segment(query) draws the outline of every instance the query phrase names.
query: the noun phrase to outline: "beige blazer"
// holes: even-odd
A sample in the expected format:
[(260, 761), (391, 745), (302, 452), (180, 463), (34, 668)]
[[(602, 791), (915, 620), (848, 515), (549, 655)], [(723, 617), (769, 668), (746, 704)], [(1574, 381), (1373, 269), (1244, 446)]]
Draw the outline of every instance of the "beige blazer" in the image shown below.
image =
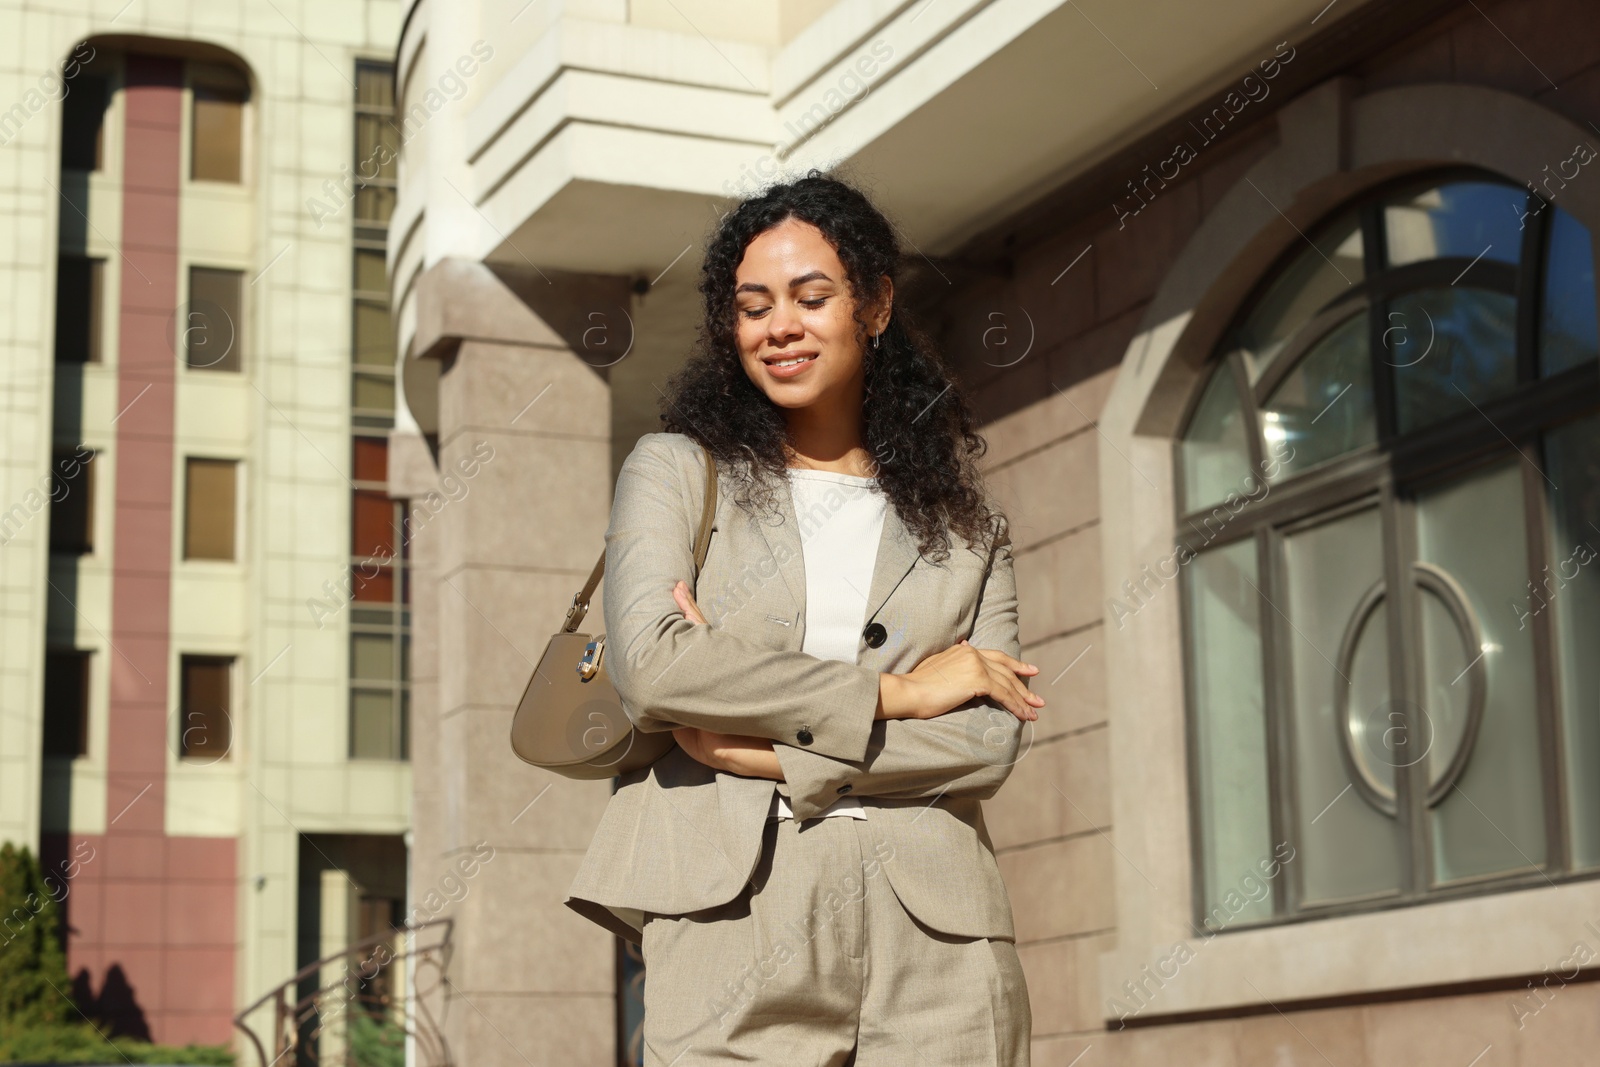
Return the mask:
[(844, 794), (868, 804), (868, 825), (887, 845), (882, 869), (905, 909), (927, 926), (951, 935), (1015, 940), (1011, 911), (979, 802), (995, 794), (1032, 738), (1032, 729), (1002, 707), (976, 700), (930, 720), (875, 720), (879, 672), (906, 673), (925, 657), (967, 638), (975, 646), (1020, 655), (1012, 549), (1007, 539), (986, 556), (953, 533), (950, 558), (936, 564), (923, 557), (892, 506), (886, 510), (856, 664), (803, 654), (806, 585), (798, 523), (789, 493), (780, 490), (781, 520), (752, 518), (728, 498), (729, 479), (720, 479), (714, 530), (695, 596), (710, 625), (689, 622), (671, 596), (675, 581), (692, 579), (694, 538), (704, 497), (704, 456), (698, 444), (684, 434), (650, 433), (641, 438), (619, 472), (608, 530), (603, 601), (607, 670), (636, 729), (653, 733), (684, 725), (772, 739), (787, 782), (715, 772), (676, 748), (652, 766), (621, 776), (564, 903), (625, 938), (638, 942), (645, 912), (681, 914), (725, 903), (741, 893), (756, 864), (775, 787), (786, 795), (797, 819), (813, 817)]

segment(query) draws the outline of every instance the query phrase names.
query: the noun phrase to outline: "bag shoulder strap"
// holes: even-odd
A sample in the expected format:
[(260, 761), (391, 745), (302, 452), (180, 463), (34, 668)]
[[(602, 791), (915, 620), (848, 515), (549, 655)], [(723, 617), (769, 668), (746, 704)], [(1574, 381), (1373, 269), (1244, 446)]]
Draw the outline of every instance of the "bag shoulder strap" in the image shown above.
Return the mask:
[[(705, 463), (705, 490), (702, 514), (694, 546), (694, 568), (692, 578), (696, 581), (708, 553), (717, 500), (717, 469), (714, 457), (701, 445)], [(592, 598), (603, 576), (606, 550), (602, 549), (598, 560), (580, 592), (574, 596), (561, 631), (565, 633), (575, 632), (587, 613)]]

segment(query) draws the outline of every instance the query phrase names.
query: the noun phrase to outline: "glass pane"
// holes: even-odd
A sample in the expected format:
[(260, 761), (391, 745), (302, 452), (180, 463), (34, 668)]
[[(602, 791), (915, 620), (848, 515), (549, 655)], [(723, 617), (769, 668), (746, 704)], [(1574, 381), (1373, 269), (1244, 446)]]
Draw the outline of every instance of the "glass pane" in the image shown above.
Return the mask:
[(392, 216), (396, 198), (396, 190), (391, 187), (375, 185), (358, 185), (355, 192), (355, 217), (362, 222), (374, 222), (386, 224)]
[(1534, 616), (1553, 606), (1559, 667), (1559, 690), (1565, 730), (1565, 748), (1573, 862), (1579, 868), (1600, 866), (1600, 749), (1600, 631), (1600, 415), (1554, 429), (1545, 438), (1546, 473), (1557, 489), (1546, 485), (1551, 523), (1548, 570), (1517, 602), (1520, 625), (1532, 627)]
[(387, 481), (387, 438), (381, 437), (359, 436), (353, 438), (353, 478), (357, 481), (375, 482), (382, 483)]
[(46, 653), (43, 701), (43, 756), (72, 758), (88, 755), (89, 687), (89, 667), (91, 653), (84, 651), (50, 649)]
[(1249, 492), (1251, 470), (1244, 423), (1232, 374), (1225, 361), (1215, 369), (1195, 412), (1181, 447), (1185, 508), (1191, 511), (1223, 499), (1231, 492)]
[(51, 551), (79, 555), (90, 553), (94, 548), (94, 503), (95, 469), (92, 461), (97, 454), (82, 446), (75, 452), (56, 452), (52, 471), (54, 478), (50, 493), (49, 520), (49, 543)]
[(352, 554), (358, 557), (375, 557), (386, 560), (395, 556), (395, 511), (392, 501), (382, 491), (356, 490), (353, 495)]
[(1330, 302), (1345, 293), (1364, 278), (1364, 246), (1358, 217), (1353, 213), (1332, 225), (1272, 283), (1239, 332), (1235, 342), (1244, 352), (1252, 384), (1281, 349), (1287, 340)]
[(1280, 604), (1291, 623), (1285, 636), (1294, 756), (1291, 770), (1297, 822), (1295, 840), (1305, 842), (1297, 858), (1304, 902), (1310, 905), (1396, 891), (1401, 885), (1401, 834), (1396, 820), (1356, 788), (1343, 756), (1346, 731), (1356, 734), (1357, 758), (1391, 776), (1395, 755), (1389, 746), (1392, 708), (1387, 683), (1387, 621), (1381, 609), (1369, 617), (1350, 667), (1348, 704), (1335, 707), (1343, 681), (1334, 663), (1362, 598), (1383, 576), (1383, 548), (1379, 510), (1370, 508), (1285, 537), (1283, 546), (1288, 603)]
[(1515, 298), (1496, 292), (1454, 287), (1418, 291), (1395, 298), (1390, 304), (1381, 357), (1395, 368), (1394, 373), (1400, 432), (1408, 432), (1488, 402), (1513, 390), (1516, 386), (1515, 327)]
[(354, 272), (354, 285), (357, 290), (382, 294), (387, 294), (387, 281), (385, 263), (385, 254), (382, 250), (364, 249), (357, 249), (355, 253)]
[(1389, 265), (1394, 266), (1446, 257), (1484, 258), (1516, 265), (1520, 257), (1522, 216), (1528, 198), (1525, 190), (1518, 187), (1486, 182), (1463, 182), (1447, 184), (1385, 206), (1384, 217)]
[(352, 569), (352, 582), (355, 600), (359, 602), (390, 603), (394, 602), (394, 568), (389, 566), (378, 567), (366, 564)]
[(387, 682), (395, 678), (395, 643), (393, 635), (354, 633), (351, 637), (351, 675), (356, 679)]
[(1263, 413), (1262, 427), (1266, 445), (1279, 457), (1278, 479), (1285, 478), (1377, 440), (1375, 408), (1368, 343), (1368, 320), (1366, 314), (1357, 314), (1336, 328), (1312, 348), (1272, 394)]
[(390, 116), (356, 115), (357, 159), (354, 175), (358, 181), (369, 182), (375, 179), (393, 180), (397, 177), (398, 136)]
[(104, 260), (64, 255), (58, 261), (56, 307), (55, 359), (67, 363), (100, 362), (102, 357)]
[(233, 560), (235, 556), (236, 487), (235, 483), (236, 463), (224, 460), (189, 459), (186, 463), (185, 525), (185, 559)]
[[(1417, 498), (1416, 513), (1419, 558), (1442, 568), (1457, 584), (1480, 628), (1482, 661), (1488, 678), (1483, 719), (1463, 775), (1433, 811), (1434, 877), (1443, 881), (1526, 868), (1543, 861), (1545, 854), (1543, 787), (1531, 632), (1508, 607), (1527, 600), (1528, 586), (1522, 460), (1517, 456)], [(1460, 698), (1450, 691), (1473, 682), (1454, 658), (1459, 635), (1431, 636), (1425, 629), (1424, 646), (1443, 640), (1453, 651), (1436, 656), (1425, 646), (1423, 703), (1430, 716), (1459, 706)], [(1433, 776), (1457, 754), (1444, 748), (1456, 731), (1440, 722), (1428, 765)]]
[(355, 374), (353, 382), (353, 390), (352, 403), (355, 408), (390, 411), (394, 408), (395, 396), (394, 381), (392, 377), (367, 374)]
[(1469, 725), (1472, 688), (1466, 672), (1482, 650), (1470, 647), (1470, 640), (1446, 601), (1431, 587), (1420, 584), (1417, 602), (1422, 644), (1418, 652), (1422, 675), (1426, 687), (1422, 703), (1415, 716), (1419, 746), (1426, 749), (1427, 782), (1430, 790), (1444, 781), (1452, 760), (1461, 751)]
[(393, 69), (391, 65), (366, 62), (360, 62), (357, 66), (357, 88), (356, 101), (359, 106), (392, 109), (393, 105)]
[(1372, 605), (1355, 637), (1346, 671), (1349, 684), (1342, 711), (1349, 734), (1351, 758), (1375, 794), (1374, 800), (1385, 805), (1395, 805), (1399, 786), (1397, 780), (1399, 768), (1410, 762), (1408, 747), (1404, 745), (1409, 720), (1390, 698), (1388, 634), (1385, 598), (1379, 597)]
[(200, 85), (195, 85), (193, 92), (192, 157), (191, 179), (238, 183), (241, 179), (241, 166), (243, 95), (232, 90)]
[(399, 742), (397, 717), (395, 711), (395, 694), (391, 691), (353, 690), (351, 696), (351, 756), (355, 758), (393, 759), (399, 756)]
[(181, 716), (178, 741), (180, 755), (185, 758), (219, 759), (227, 755), (231, 745), (230, 696), (230, 680), (232, 660), (214, 657), (185, 657), (181, 658)]
[(1252, 585), (1256, 580), (1256, 546), (1252, 539), (1199, 554), (1186, 568), (1185, 593), (1188, 602), (1195, 745), (1205, 926), (1215, 929), (1237, 922), (1267, 919), (1274, 913), (1270, 889), (1261, 883), (1258, 863), (1272, 858), (1264, 701), (1262, 687), (1259, 597)]
[(357, 301), (354, 306), (355, 360), (358, 364), (386, 367), (394, 367), (396, 360), (396, 350), (391, 328), (391, 318), (386, 305), (365, 301)]
[(190, 291), (183, 328), (186, 364), (189, 368), (236, 372), (240, 370), (240, 348), (242, 316), (243, 272), (193, 266), (189, 273)]
[(1581, 223), (1560, 208), (1555, 208), (1546, 269), (1540, 337), (1540, 365), (1542, 374), (1553, 374), (1595, 359), (1600, 351), (1600, 324), (1597, 320), (1595, 271), (1589, 232)]
[(62, 130), (61, 165), (63, 170), (99, 171), (103, 166), (103, 133), (108, 95), (108, 84), (105, 78), (81, 74), (73, 82), (62, 103)]

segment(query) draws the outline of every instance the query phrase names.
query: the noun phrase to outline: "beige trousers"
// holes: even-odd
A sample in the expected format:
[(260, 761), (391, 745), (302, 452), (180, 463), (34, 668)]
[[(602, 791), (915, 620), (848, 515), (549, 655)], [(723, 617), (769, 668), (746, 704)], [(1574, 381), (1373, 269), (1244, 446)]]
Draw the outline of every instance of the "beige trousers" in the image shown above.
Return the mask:
[(684, 1067), (734, 1063), (813, 1067), (1028, 1067), (1031, 1020), (1027, 989), (1013, 942), (946, 935), (925, 927), (903, 909), (883, 870), (894, 861), (894, 847), (874, 834), (871, 820), (829, 817), (804, 822), (769, 817), (759, 864), (741, 895), (724, 905), (676, 917), (646, 912), (641, 945), (646, 967), (644, 1036), (645, 1067)]

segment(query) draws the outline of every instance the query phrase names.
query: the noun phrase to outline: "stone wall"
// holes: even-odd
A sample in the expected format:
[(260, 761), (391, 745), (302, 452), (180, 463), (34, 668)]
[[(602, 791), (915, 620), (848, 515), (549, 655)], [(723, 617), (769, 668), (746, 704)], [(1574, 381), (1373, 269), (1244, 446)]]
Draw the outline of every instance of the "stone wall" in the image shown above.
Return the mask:
[[(1270, 1005), (1236, 1018), (1154, 1024), (1108, 1033), (1097, 957), (1116, 940), (1115, 868), (1120, 863), (1112, 811), (1102, 634), (1105, 629), (1098, 474), (1104, 440), (1094, 423), (1166, 271), (1202, 222), (1249, 167), (1279, 142), (1279, 116), (1267, 111), (1211, 145), (1135, 216), (1121, 219), (1110, 203), (1054, 232), (1013, 242), (1009, 256), (937, 295), (939, 335), (985, 424), (987, 476), (1013, 522), (1024, 656), (1043, 668), (1031, 687), (1047, 699), (1032, 747), (1000, 794), (986, 804), (987, 820), (1013, 900), (1019, 948), (1030, 981), (1036, 1067), (1071, 1064), (1432, 1065), (1464, 1067), (1489, 1046), (1481, 1063), (1531, 1065), (1571, 1060), (1592, 1033), (1596, 986), (1571, 985), (1519, 1029), (1510, 1004), (1519, 990), (1475, 993), (1440, 988), (1389, 1001), (1277, 1013)], [(1600, 132), (1600, 17), (1581, 0), (1520, 0), (1463, 6), (1425, 30), (1347, 68), (1357, 93), (1428, 82), (1486, 86), (1523, 95)], [(1475, 930), (1462, 936), (1495, 937), (1494, 930)]]

